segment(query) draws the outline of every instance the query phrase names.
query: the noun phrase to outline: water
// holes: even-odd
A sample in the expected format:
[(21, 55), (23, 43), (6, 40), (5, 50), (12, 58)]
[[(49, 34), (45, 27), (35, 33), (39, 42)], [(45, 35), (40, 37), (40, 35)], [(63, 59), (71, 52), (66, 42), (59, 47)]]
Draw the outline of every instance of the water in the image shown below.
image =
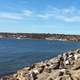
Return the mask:
[(80, 48), (80, 42), (76, 42), (66, 41), (68, 42), (60, 41), (56, 41), (40, 40), (32, 40), (28, 39), (24, 40), (8, 39), (2, 39), (4, 40), (0, 40), (0, 75), (3, 75), (8, 73), (15, 72), (16, 70), (21, 68), (25, 66), (29, 66), (34, 63), (37, 62), (51, 58), (55, 56), (57, 56), (57, 55), (69, 50), (73, 49)]

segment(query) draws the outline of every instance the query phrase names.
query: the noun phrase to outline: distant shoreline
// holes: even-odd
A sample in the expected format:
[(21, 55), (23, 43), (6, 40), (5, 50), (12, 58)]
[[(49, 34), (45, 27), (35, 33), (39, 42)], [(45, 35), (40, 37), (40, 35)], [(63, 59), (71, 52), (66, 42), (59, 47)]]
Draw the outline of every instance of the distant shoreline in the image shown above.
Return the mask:
[(36, 39), (43, 40), (41, 39), (46, 40), (55, 40), (68, 41), (80, 41), (80, 35), (72, 35), (58, 34), (51, 34), (47, 33), (49, 34), (41, 33), (43, 34), (39, 33), (0, 33), (0, 39)]
[(75, 42), (79, 42), (80, 40), (72, 40), (60, 39), (52, 39), (52, 38), (40, 39), (28, 38), (18, 38), (20, 39), (14, 38), (0, 38), (1, 40), (5, 39), (9, 39), (10, 41), (10, 39), (19, 40), (43, 40), (56, 41), (70, 41)]

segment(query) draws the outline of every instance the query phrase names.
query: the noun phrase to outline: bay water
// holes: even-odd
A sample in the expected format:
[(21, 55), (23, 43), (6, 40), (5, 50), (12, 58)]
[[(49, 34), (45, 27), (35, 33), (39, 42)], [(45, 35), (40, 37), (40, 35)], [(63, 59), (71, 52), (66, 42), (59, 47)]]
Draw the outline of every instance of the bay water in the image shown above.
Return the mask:
[(0, 42), (0, 76), (6, 74), (8, 74), (14, 72), (19, 69), (23, 67), (32, 65), (34, 63), (39, 62), (44, 60), (49, 59), (58, 55), (58, 54), (62, 54), (63, 52), (68, 51), (74, 49), (80, 48), (80, 42), (65, 41), (49, 40), (41, 40), (25, 39), (18, 39), (20, 40), (14, 39), (1, 39)]

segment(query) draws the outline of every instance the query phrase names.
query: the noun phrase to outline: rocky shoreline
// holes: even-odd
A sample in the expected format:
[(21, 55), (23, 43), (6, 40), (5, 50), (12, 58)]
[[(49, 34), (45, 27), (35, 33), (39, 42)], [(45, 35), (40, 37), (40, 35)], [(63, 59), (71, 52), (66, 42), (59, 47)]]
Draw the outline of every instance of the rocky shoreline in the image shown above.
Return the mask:
[(58, 56), (48, 60), (42, 61), (43, 62), (36, 63), (29, 67), (25, 67), (19, 70), (15, 73), (5, 76), (0, 78), (0, 80), (80, 80), (80, 49), (76, 49), (76, 50), (66, 52), (61, 55), (58, 55)]

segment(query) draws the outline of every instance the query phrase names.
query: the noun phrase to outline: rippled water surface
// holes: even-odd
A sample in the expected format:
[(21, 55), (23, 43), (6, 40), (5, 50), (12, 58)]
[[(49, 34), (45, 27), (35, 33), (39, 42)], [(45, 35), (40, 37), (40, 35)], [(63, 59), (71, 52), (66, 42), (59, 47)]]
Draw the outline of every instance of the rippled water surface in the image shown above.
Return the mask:
[(4, 40), (0, 40), (0, 75), (6, 74), (8, 73), (15, 72), (16, 70), (25, 66), (28, 66), (36, 62), (38, 62), (42, 60), (45, 60), (58, 55), (58, 54), (62, 54), (60, 53), (73, 49), (80, 48), (80, 42), (76, 42), (66, 41), (68, 42), (62, 41), (56, 41), (40, 40), (35, 40), (27, 39), (23, 40), (9, 39), (2, 39)]

